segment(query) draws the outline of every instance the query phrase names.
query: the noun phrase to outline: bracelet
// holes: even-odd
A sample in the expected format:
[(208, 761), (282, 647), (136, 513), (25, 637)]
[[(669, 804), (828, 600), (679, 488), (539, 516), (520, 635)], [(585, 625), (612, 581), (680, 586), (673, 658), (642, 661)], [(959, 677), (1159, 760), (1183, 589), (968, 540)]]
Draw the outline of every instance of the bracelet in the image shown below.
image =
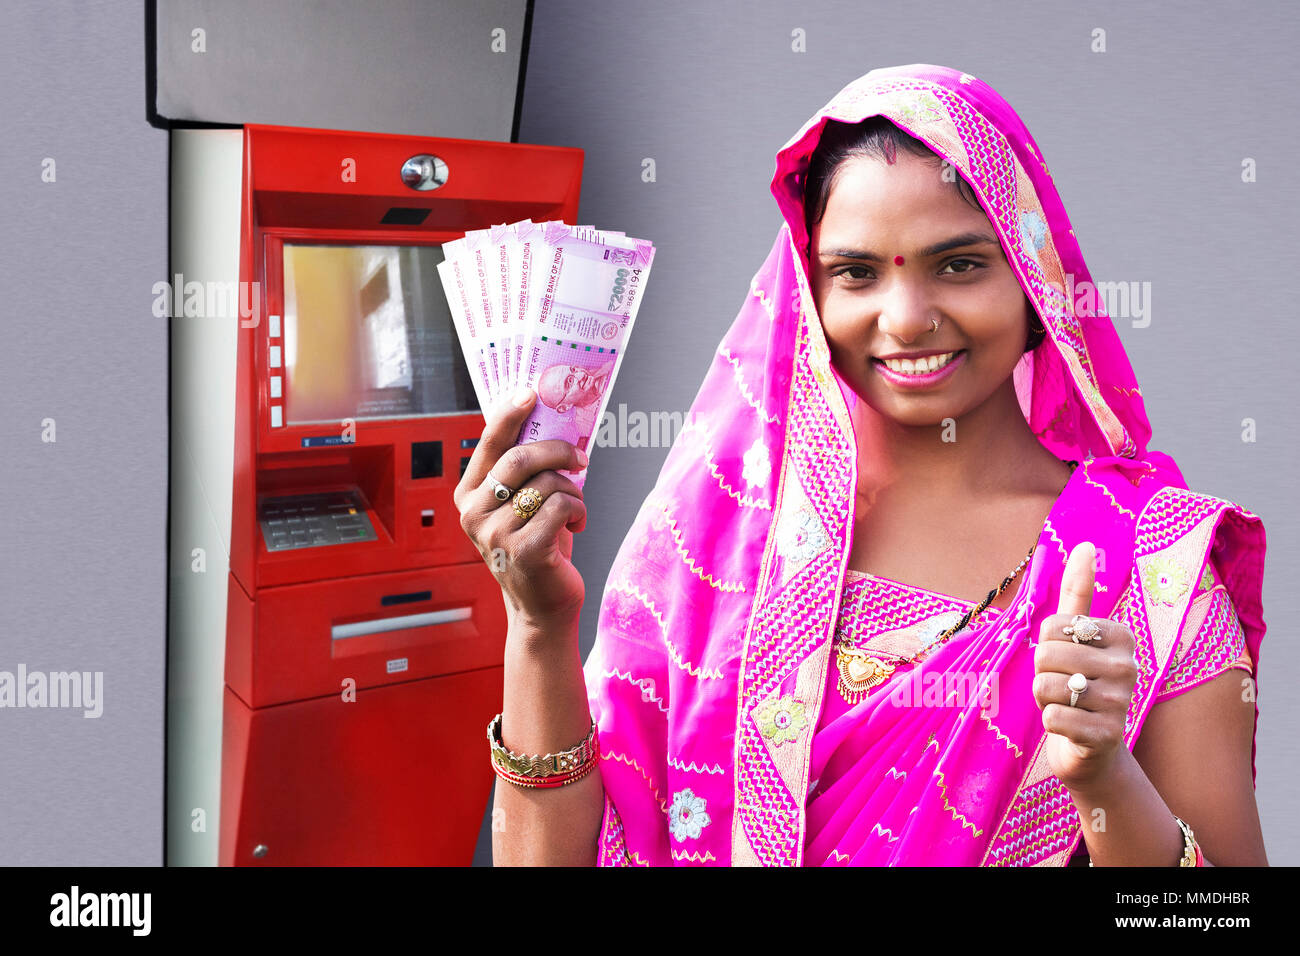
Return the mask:
[[(1204, 867), (1204, 861), (1203, 852), (1195, 839), (1192, 828), (1174, 814), (1174, 819), (1182, 831), (1185, 838), (1184, 853), (1179, 863), (1179, 867)], [(1091, 868), (1095, 865), (1090, 857), (1089, 862)]]
[(1184, 854), (1179, 865), (1184, 867), (1204, 866), (1204, 857), (1199, 845), (1195, 839), (1192, 829), (1183, 821), (1175, 815), (1174, 819), (1184, 834), (1185, 840)]
[(492, 765), (498, 776), (520, 786), (537, 787), (554, 787), (573, 782), (588, 773), (599, 762), (599, 747), (595, 722), (591, 720), (591, 728), (586, 739), (570, 750), (542, 755), (515, 754), (504, 747), (501, 737), (501, 714), (497, 714), (489, 724), (487, 730)]
[(559, 774), (548, 777), (526, 777), (510, 773), (494, 763), (493, 767), (498, 776), (516, 785), (527, 788), (549, 788), (562, 786), (574, 782), (588, 774), (597, 765), (594, 761), (580, 769), (568, 774)]

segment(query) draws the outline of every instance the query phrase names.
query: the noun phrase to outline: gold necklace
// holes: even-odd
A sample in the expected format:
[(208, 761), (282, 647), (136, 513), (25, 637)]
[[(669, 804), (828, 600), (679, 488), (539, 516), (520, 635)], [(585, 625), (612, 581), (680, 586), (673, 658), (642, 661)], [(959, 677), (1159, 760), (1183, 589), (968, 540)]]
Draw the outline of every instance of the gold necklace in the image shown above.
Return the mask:
[(940, 646), (974, 619), (1012, 582), (1029, 561), (1035, 549), (1036, 543), (1022, 561), (980, 604), (966, 613), (956, 624), (942, 632), (932, 641), (910, 658), (889, 661), (842, 641), (837, 642), (837, 667), (840, 675), (838, 686), (842, 697), (851, 705), (857, 704), (873, 688), (889, 679), (899, 667), (918, 662), (933, 649)]

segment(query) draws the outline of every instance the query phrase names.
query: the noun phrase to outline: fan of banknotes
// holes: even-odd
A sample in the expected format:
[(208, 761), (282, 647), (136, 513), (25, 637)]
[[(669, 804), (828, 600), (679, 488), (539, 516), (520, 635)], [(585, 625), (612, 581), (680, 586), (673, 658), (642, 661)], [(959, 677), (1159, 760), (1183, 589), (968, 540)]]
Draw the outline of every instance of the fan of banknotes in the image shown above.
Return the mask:
[[(442, 245), (444, 261), (437, 266), (464, 356), (482, 409), (494, 408), (521, 385), (534, 389), (539, 398), (516, 443), (558, 438), (574, 444), (591, 455), (594, 436), (603, 417), (647, 283), (654, 254), (653, 244), (621, 233), (552, 221), (523, 221), (467, 232), (464, 237)], [(587, 474), (586, 468), (571, 479), (581, 488)]]

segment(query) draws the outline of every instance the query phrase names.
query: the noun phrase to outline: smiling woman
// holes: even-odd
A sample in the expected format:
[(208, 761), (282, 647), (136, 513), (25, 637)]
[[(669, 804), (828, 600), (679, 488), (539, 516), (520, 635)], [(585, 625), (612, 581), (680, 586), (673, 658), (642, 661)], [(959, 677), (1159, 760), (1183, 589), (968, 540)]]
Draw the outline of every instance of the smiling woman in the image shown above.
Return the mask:
[[(1109, 317), (1076, 313), (1065, 288), (1092, 280), (1039, 148), (1009, 105), (990, 86), (963, 72), (924, 64), (872, 71), (844, 88), (778, 152), (772, 189), (785, 221), (610, 572), (584, 677), (604, 790), (595, 853), (598, 864), (919, 865), (1189, 865), (1265, 863), (1253, 790), (1254, 674), (1264, 630), (1261, 591), (1265, 542), (1261, 519), (1234, 503), (1189, 490), (1172, 458), (1147, 446), (1151, 433), (1138, 383)], [(583, 860), (595, 824), (595, 786), (567, 798), (509, 799), (525, 833), (562, 833)], [(564, 683), (564, 703), (538, 709), (537, 719), (577, 737), (587, 720)], [(564, 664), (530, 664), (529, 681), (552, 688), (569, 674)]]
[[(835, 369), (859, 399), (852, 414), (858, 449), (858, 502), (850, 567), (909, 581), (923, 580), (941, 594), (975, 593), (976, 581), (999, 581), (1033, 539), (1070, 473), (1069, 467), (1044, 447), (1021, 413), (1012, 374), (1024, 355), (1043, 341), (1045, 331), (971, 186), (944, 159), (879, 115), (857, 124), (829, 123), (810, 161), (804, 195), (811, 264), (810, 286)], [(966, 515), (985, 543), (974, 555), (948, 550), (942, 526), (955, 514)], [(923, 528), (936, 546), (924, 546)]]
[[(998, 399), (1007, 410), (1016, 405), (1010, 375), (1023, 353), (1039, 345), (1045, 333), (969, 184), (938, 156), (880, 116), (856, 125), (831, 123), (811, 161), (806, 188), (806, 224), (816, 253), (810, 278), (826, 338), (838, 370), (878, 412), (890, 408), (904, 415), (924, 414), (923, 400), (941, 398), (954, 418), (969, 412), (969, 402), (1004, 386)], [(1025, 425), (1021, 439), (1038, 444)], [(954, 383), (940, 391), (936, 386), (951, 379)], [(946, 331), (940, 326), (951, 315)]]

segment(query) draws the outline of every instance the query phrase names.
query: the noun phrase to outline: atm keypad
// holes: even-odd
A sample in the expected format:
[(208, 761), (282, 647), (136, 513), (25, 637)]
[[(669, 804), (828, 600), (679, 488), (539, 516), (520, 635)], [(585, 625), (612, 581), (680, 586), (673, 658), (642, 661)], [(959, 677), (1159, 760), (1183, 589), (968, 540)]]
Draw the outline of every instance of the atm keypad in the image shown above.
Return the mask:
[(365, 506), (356, 492), (333, 492), (263, 498), (259, 503), (258, 518), (268, 552), (377, 540), (377, 536), (366, 512)]

